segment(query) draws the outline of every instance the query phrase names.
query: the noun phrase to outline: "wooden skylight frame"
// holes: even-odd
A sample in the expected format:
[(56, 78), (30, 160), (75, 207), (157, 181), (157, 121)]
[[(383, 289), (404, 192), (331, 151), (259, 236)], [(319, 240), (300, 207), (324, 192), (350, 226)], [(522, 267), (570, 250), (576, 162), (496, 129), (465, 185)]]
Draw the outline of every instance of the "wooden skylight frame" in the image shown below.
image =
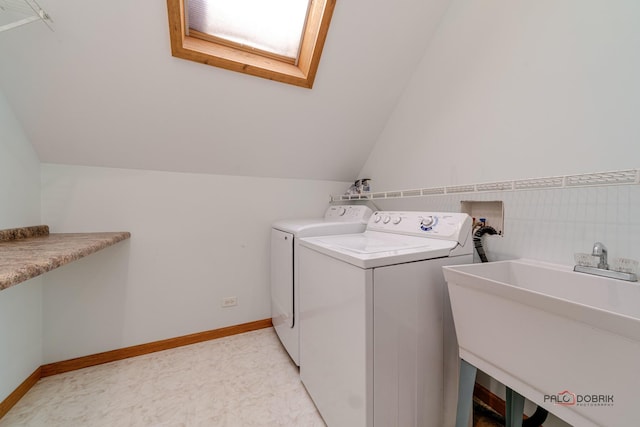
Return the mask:
[(254, 52), (224, 44), (187, 35), (185, 24), (185, 0), (167, 0), (172, 56), (272, 80), (308, 88), (312, 88), (335, 5), (336, 0), (312, 0), (310, 6), (303, 34), (299, 56), (297, 64), (262, 55), (258, 50)]

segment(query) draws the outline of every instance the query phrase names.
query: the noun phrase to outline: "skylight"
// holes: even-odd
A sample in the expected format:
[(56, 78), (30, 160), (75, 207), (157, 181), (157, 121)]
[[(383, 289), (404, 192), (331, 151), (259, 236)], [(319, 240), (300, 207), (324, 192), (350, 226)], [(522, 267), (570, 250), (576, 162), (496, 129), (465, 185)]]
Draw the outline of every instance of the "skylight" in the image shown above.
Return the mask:
[(235, 43), (242, 46), (247, 46), (288, 58), (297, 59), (308, 9), (308, 0), (188, 0), (188, 27), (189, 34), (196, 36), (193, 31)]
[(172, 56), (267, 79), (308, 88), (313, 86), (336, 0), (166, 0), (167, 4)]

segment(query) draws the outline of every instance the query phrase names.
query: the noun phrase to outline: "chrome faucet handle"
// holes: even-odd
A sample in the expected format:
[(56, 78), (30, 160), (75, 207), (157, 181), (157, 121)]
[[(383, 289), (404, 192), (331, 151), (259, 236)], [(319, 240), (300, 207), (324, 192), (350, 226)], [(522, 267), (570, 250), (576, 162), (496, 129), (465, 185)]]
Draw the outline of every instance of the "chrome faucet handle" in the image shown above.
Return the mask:
[(592, 255), (599, 257), (600, 261), (599, 260), (598, 268), (608, 270), (609, 268), (607, 256), (608, 252), (606, 246), (600, 242), (596, 242), (593, 247)]

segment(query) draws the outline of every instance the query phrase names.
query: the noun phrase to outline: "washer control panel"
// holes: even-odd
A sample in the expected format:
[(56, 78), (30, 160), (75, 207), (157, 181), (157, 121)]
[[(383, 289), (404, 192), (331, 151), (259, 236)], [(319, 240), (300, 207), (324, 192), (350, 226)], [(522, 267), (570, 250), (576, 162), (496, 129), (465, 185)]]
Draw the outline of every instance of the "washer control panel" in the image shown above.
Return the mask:
[(373, 212), (368, 206), (362, 205), (331, 205), (325, 213), (324, 219), (330, 221), (343, 221), (347, 222), (360, 221), (365, 224), (373, 213)]
[(428, 212), (410, 211), (375, 211), (370, 219), (367, 226), (367, 230), (419, 236), (458, 241), (461, 233), (468, 233), (471, 226), (471, 219), (467, 214), (461, 213)]

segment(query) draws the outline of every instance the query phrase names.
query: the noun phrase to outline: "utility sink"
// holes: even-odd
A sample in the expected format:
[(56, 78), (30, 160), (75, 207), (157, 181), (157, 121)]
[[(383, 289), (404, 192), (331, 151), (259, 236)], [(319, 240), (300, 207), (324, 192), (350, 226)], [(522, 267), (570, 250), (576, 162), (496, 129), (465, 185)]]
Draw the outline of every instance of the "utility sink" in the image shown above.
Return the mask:
[(640, 426), (640, 284), (575, 272), (570, 267), (522, 259), (517, 260), (443, 267), (448, 286), (461, 358), (574, 426)]

